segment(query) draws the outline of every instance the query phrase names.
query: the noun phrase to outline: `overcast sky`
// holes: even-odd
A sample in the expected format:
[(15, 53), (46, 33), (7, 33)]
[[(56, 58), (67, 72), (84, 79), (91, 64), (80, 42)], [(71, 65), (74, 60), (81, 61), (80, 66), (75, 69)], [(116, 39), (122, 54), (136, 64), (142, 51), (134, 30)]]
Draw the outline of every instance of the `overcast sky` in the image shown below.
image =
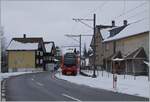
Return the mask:
[[(7, 42), (9, 42), (12, 37), (21, 37), (24, 35), (22, 34), (27, 34), (27, 37), (42, 37), (46, 41), (54, 41), (56, 45), (60, 46), (67, 45), (77, 45), (78, 43), (70, 38), (65, 37), (64, 35), (67, 34), (93, 34), (93, 30), (78, 22), (73, 21), (72, 19), (75, 18), (88, 18), (92, 19), (93, 17), (93, 13), (96, 13), (96, 23), (97, 25), (102, 24), (107, 24), (111, 25), (111, 20), (115, 20), (117, 26), (118, 25), (122, 25), (124, 19), (127, 19), (129, 23), (130, 23), (148, 16), (149, 9), (148, 6), (148, 0), (143, 1), (141, 0), (134, 1), (124, 0), (103, 1), (41, 1), (9, 1), (5, 1), (3, 0), (1, 4), (1, 17), (2, 25), (4, 28), (5, 37), (7, 38)], [(82, 39), (82, 46), (86, 41), (86, 45), (88, 49), (90, 43), (91, 37), (85, 37), (83, 38)], [(123, 13), (125, 13), (125, 15), (115, 19), (115, 17), (116, 17)], [(86, 21), (84, 22), (87, 23), (92, 26), (92, 22)], [(136, 8), (137, 9), (132, 10), (134, 8), (139, 5), (141, 6)]]

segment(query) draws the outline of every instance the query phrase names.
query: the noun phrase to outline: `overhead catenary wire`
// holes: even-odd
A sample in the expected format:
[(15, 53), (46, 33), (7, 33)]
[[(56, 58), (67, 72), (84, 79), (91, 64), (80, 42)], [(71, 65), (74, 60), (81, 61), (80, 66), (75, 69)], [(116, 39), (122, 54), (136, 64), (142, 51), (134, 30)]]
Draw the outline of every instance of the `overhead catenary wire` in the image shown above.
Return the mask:
[[(90, 14), (97, 10), (98, 9), (101, 10), (108, 2), (109, 1), (105, 1), (100, 5), (95, 8), (95, 9), (91, 11), (83, 17), (83, 19), (88, 21), (90, 21), (88, 19), (84, 19), (86, 17)], [(79, 22), (83, 24), (87, 27), (93, 29), (93, 27), (88, 24), (83, 22), (82, 19), (76, 19), (78, 20), (74, 19), (72, 20), (76, 20), (74, 21)], [(74, 40), (76, 40), (75, 38)], [(99, 8), (100, 6), (100, 9)]]
[[(137, 15), (141, 15), (139, 14), (144, 13), (149, 10), (146, 9), (133, 15), (127, 17), (126, 20), (129, 20), (135, 17), (137, 17)], [(117, 21), (119, 21), (119, 23), (123, 20), (121, 19)]]
[(134, 17), (138, 17), (136, 16), (142, 13), (144, 13), (149, 10), (146, 9), (133, 15), (126, 18), (126, 19), (130, 19)]
[(76, 39), (72, 37), (70, 38), (73, 39), (73, 40), (78, 42), (79, 44), (79, 40)]
[(142, 18), (133, 22), (129, 23), (129, 26), (131, 24), (140, 22), (148, 18), (149, 17), (145, 17), (143, 18)]
[(124, 18), (125, 18), (125, 14), (126, 8), (126, 1), (124, 0), (124, 4), (123, 9)]
[[(82, 20), (91, 21), (91, 20), (86, 19), (88, 20), (85, 19), (88, 15), (94, 13), (92, 12), (96, 13), (95, 12), (98, 8), (100, 12), (101, 10), (108, 2), (107, 0), (105, 1), (100, 5), (98, 6), (93, 10), (89, 12), (89, 13), (82, 17), (84, 19), (78, 19), (77, 18), (76, 23), (77, 21), (83, 24), (89, 28), (93, 29), (93, 27), (92, 27), (88, 24), (83, 22)], [(75, 20), (74, 18), (73, 20)]]
[(89, 28), (93, 29), (93, 27), (87, 24), (80, 20), (78, 20), (79, 22), (83, 24)]
[(127, 14), (128, 13), (129, 13), (137, 9), (138, 8), (139, 8), (146, 4), (148, 2), (145, 2), (133, 8), (128, 10), (129, 11), (124, 12), (119, 15), (113, 18), (115, 19), (119, 18)]
[(100, 12), (101, 10), (101, 9), (110, 1), (106, 0), (100, 5), (99, 5), (94, 9), (84, 16), (82, 17), (84, 18), (88, 17), (87, 16), (92, 14), (95, 13), (96, 10), (97, 12), (98, 8)]

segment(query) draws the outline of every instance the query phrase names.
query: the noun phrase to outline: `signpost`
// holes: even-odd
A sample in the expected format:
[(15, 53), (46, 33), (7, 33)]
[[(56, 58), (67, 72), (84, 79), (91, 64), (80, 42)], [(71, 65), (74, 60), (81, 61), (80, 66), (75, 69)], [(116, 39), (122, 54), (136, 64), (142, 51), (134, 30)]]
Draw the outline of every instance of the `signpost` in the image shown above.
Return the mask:
[(117, 90), (117, 74), (115, 72), (113, 75), (113, 88), (116, 92)]

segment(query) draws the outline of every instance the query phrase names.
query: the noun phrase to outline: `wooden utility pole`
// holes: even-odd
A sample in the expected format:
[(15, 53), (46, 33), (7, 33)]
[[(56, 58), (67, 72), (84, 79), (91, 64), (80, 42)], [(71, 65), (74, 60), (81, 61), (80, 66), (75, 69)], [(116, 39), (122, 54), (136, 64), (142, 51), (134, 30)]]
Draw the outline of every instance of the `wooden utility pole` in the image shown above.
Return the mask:
[[(77, 18), (78, 19), (73, 18), (73, 20), (76, 20), (74, 21), (79, 22), (83, 24), (88, 27), (93, 29), (93, 35), (94, 45), (93, 48), (94, 46), (93, 50), (93, 54), (94, 58), (93, 61), (93, 65), (94, 69), (93, 67), (93, 73), (92, 77), (95, 78), (96, 78), (96, 72), (95, 74), (96, 66), (96, 62), (95, 64), (96, 58), (96, 14), (94, 14), (93, 17), (93, 19), (83, 19), (79, 18), (81, 19)], [(81, 21), (84, 21), (82, 20), (87, 21), (93, 21), (93, 27), (92, 27), (89, 25)], [(81, 36), (83, 36), (82, 34)], [(81, 63), (80, 64), (81, 66)]]
[(93, 28), (93, 35), (94, 45), (93, 48), (94, 46), (93, 51), (94, 60), (93, 58), (94, 62), (93, 65), (94, 63), (93, 68), (94, 66), (93, 71), (93, 76), (91, 77), (96, 78), (95, 69), (96, 71), (96, 61), (95, 63), (96, 59), (96, 28), (95, 30), (96, 26), (96, 14), (94, 14), (93, 21), (93, 26), (94, 30)]
[(80, 45), (80, 73), (81, 71), (81, 33), (79, 36), (80, 41), (79, 39)]

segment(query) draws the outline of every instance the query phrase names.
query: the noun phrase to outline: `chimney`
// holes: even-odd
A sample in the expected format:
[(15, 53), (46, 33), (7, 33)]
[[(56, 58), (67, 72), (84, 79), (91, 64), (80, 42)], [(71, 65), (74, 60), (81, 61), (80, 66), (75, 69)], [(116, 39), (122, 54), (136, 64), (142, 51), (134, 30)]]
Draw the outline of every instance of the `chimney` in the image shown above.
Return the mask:
[(116, 21), (112, 20), (112, 26), (115, 27), (115, 22)]
[(23, 38), (26, 38), (26, 34), (23, 34)]
[(124, 26), (127, 26), (127, 20), (124, 20), (123, 22)]

